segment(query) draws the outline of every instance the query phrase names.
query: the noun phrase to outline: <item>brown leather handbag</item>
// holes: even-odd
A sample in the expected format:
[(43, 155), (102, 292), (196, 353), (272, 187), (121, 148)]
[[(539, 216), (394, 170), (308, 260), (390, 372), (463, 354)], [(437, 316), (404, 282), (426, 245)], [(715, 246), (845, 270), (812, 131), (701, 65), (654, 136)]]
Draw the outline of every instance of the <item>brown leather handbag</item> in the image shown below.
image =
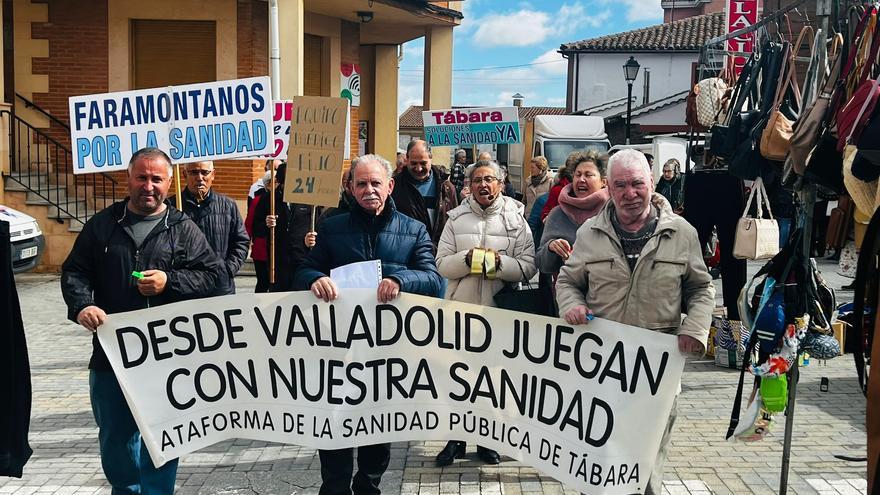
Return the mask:
[(808, 157), (816, 145), (823, 130), (827, 127), (831, 127), (831, 121), (834, 112), (831, 107), (832, 97), (839, 78), (842, 63), (839, 50), (833, 57), (832, 67), (824, 82), (823, 88), (813, 103), (805, 109), (794, 128), (790, 142), (789, 157), (795, 172), (803, 177)]
[(835, 250), (839, 250), (843, 248), (848, 236), (853, 215), (853, 204), (849, 196), (843, 194), (838, 197), (838, 205), (831, 211), (825, 239), (827, 248)]
[(697, 86), (695, 85), (689, 93), (686, 99), (686, 124), (696, 132), (705, 132), (709, 129), (702, 125), (699, 121), (696, 102), (697, 98)]
[[(789, 119), (782, 110), (782, 105), (790, 89), (793, 94), (796, 108), (800, 109), (800, 93), (796, 79), (796, 70), (792, 53), (787, 47), (783, 53), (783, 59), (787, 58), (787, 63), (783, 68), (778, 79), (774, 101), (765, 127), (762, 132), (760, 142), (760, 154), (769, 160), (778, 161), (784, 161), (788, 153), (793, 132), (794, 121)], [(799, 36), (797, 47), (801, 40)]]

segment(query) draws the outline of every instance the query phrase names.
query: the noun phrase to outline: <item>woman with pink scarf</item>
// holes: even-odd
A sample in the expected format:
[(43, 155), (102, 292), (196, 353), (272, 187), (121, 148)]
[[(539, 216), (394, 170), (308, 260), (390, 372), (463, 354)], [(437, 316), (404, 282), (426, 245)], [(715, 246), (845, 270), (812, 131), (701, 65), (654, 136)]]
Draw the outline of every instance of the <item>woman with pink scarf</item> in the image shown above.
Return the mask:
[(568, 160), (573, 163), (573, 181), (564, 187), (560, 193), (558, 206), (552, 210), (545, 220), (543, 233), (536, 261), (541, 273), (556, 274), (570, 256), (578, 229), (585, 221), (599, 213), (609, 198), (605, 176), (606, 159), (593, 150), (574, 153)]

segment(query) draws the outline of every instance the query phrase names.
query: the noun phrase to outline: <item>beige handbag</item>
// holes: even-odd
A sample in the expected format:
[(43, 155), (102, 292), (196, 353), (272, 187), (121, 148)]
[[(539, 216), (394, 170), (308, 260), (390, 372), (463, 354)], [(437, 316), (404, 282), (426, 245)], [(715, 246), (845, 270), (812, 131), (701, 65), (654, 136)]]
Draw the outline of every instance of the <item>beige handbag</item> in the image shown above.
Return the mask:
[(716, 77), (701, 80), (694, 88), (697, 117), (698, 122), (703, 126), (708, 128), (715, 124), (718, 116), (721, 112), (724, 101), (724, 96), (728, 89), (726, 82), (722, 78)]
[[(774, 220), (762, 179), (759, 177), (754, 183), (742, 216), (738, 221), (736, 229), (733, 251), (733, 256), (738, 259), (746, 259), (755, 260), (771, 258), (779, 252), (779, 232), (776, 220)], [(757, 195), (757, 217), (749, 217), (748, 213), (755, 195)], [(763, 218), (763, 208), (766, 204), (770, 219)]]
[(880, 180), (874, 180), (870, 182), (866, 182), (856, 177), (852, 174), (852, 166), (858, 152), (856, 146), (850, 145), (846, 145), (843, 152), (843, 181), (846, 189), (856, 206), (856, 208), (866, 214), (869, 218), (880, 205)]

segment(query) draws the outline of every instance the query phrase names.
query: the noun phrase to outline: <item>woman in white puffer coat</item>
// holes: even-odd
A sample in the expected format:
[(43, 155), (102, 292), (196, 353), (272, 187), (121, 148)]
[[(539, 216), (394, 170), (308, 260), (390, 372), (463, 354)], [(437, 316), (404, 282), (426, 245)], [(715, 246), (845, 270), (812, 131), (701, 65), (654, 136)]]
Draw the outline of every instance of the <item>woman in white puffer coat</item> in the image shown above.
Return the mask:
[[(535, 260), (535, 248), (529, 227), (523, 216), (524, 206), (519, 201), (501, 194), (505, 172), (495, 161), (480, 161), (468, 168), (466, 173), (470, 180), (472, 194), (459, 205), (448, 213), (448, 220), (438, 244), (436, 260), (441, 275), (449, 280), (445, 298), (451, 300), (474, 303), (494, 307), (493, 296), (507, 284), (526, 281), (534, 276), (537, 271)], [(472, 273), (472, 255), (475, 248), (495, 254), (496, 270), (494, 274)]]
[[(533, 236), (523, 215), (524, 205), (512, 198), (502, 195), (505, 171), (494, 161), (482, 160), (469, 167), (465, 174), (470, 180), (470, 196), (448, 213), (448, 219), (439, 241), (436, 258), (439, 273), (449, 281), (445, 299), (495, 307), (493, 296), (508, 284), (530, 280), (537, 273)], [(465, 455), (465, 442), (451, 440), (437, 456), (437, 465), (444, 466)], [(477, 452), (480, 459), (489, 464), (499, 464), (500, 458), (496, 451), (478, 446)]]

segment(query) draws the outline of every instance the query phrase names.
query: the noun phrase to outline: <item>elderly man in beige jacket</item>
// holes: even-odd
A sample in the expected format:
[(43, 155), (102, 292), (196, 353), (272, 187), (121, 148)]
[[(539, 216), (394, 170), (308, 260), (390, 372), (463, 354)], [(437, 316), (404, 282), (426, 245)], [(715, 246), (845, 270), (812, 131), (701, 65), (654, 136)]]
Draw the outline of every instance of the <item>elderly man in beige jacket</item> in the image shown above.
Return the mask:
[[(715, 292), (711, 277), (705, 265), (695, 229), (682, 218), (674, 213), (666, 200), (654, 192), (653, 176), (643, 154), (634, 150), (623, 150), (613, 155), (608, 166), (608, 183), (611, 199), (600, 213), (586, 222), (578, 231), (572, 254), (561, 269), (556, 287), (560, 315), (570, 324), (587, 324), (590, 315), (648, 329), (677, 335), (679, 351), (703, 355), (708, 337)], [(676, 408), (674, 403), (645, 494), (660, 494), (667, 447), (676, 415)]]

